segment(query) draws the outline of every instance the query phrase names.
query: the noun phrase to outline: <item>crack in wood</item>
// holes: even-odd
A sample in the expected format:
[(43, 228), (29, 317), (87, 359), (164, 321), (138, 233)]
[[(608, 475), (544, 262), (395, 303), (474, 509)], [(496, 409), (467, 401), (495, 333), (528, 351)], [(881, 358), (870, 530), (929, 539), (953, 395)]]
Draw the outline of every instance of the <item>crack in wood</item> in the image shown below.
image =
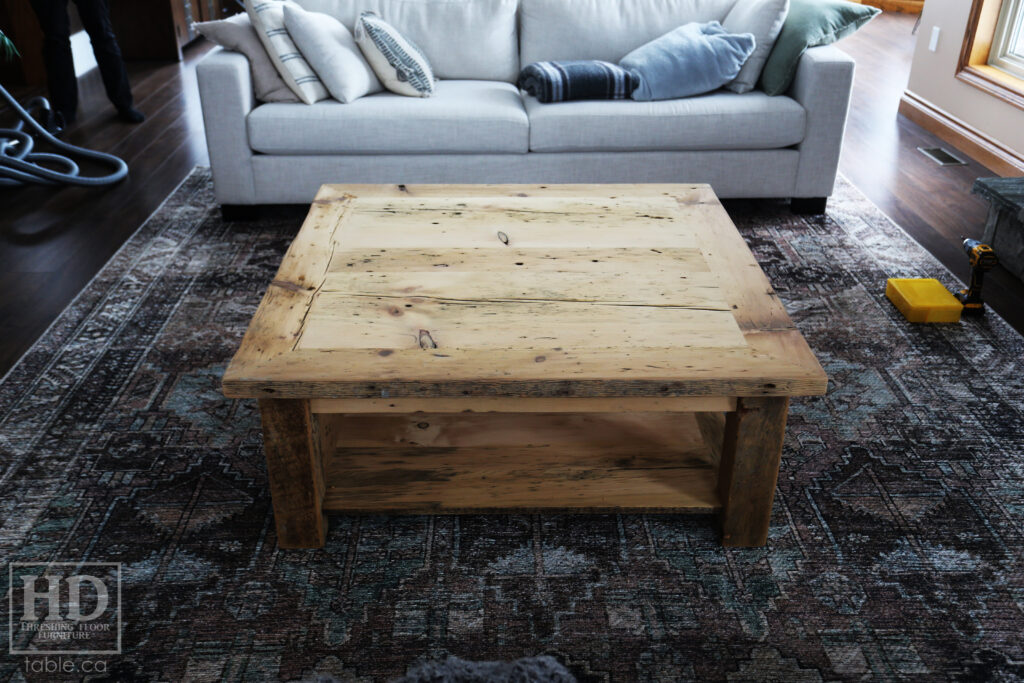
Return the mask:
[(426, 300), (459, 305), (504, 304), (529, 303), (571, 303), (592, 304), (602, 306), (642, 307), (671, 309), (731, 312), (727, 306), (717, 307), (701, 306), (681, 304), (661, 304), (651, 303), (606, 301), (587, 299), (557, 298), (522, 298), (460, 299), (417, 294), (411, 297), (394, 295), (354, 293), (335, 290), (326, 290), (332, 293), (338, 293), (353, 297), (372, 299), (407, 299)]

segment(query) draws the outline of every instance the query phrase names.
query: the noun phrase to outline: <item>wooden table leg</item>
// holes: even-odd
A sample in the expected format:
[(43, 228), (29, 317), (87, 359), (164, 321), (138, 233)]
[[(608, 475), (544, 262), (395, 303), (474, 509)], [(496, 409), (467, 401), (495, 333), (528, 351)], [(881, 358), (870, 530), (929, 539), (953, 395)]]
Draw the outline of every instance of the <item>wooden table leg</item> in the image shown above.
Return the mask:
[(788, 397), (739, 398), (736, 411), (727, 413), (722, 452), (719, 468), (719, 493), (722, 504), (721, 518), (722, 542), (725, 546), (762, 546), (766, 542), (781, 456), (788, 409)]
[(325, 488), (318, 431), (307, 400), (293, 399), (260, 399), (259, 404), (263, 428), (265, 452), (279, 548), (318, 548), (324, 545), (327, 525), (322, 506)]

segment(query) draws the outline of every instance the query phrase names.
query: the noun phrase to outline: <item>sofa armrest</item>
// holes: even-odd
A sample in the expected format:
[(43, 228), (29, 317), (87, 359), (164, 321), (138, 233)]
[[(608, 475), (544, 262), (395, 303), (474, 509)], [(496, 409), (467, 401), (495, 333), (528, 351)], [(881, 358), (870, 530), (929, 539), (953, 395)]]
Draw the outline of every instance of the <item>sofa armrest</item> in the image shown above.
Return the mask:
[(806, 112), (806, 130), (804, 139), (798, 146), (800, 157), (793, 197), (827, 197), (832, 193), (839, 162), (852, 87), (855, 63), (853, 59), (832, 45), (807, 49), (802, 57), (788, 95), (801, 104)]
[(217, 201), (222, 204), (257, 204), (252, 165), (252, 152), (248, 139), (246, 117), (256, 104), (248, 59), (242, 54), (217, 48), (209, 53), (197, 66), (197, 75), (206, 136)]

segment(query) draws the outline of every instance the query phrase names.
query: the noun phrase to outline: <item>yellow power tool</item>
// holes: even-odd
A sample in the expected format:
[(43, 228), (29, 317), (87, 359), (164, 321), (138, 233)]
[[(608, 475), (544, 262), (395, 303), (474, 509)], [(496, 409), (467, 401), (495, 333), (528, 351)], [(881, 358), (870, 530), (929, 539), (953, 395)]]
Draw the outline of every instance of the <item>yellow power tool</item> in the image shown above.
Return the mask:
[(982, 297), (982, 289), (984, 273), (992, 269), (999, 263), (994, 251), (990, 246), (972, 238), (963, 238), (963, 249), (968, 256), (971, 269), (971, 276), (968, 288), (960, 290), (956, 297), (963, 305), (963, 315), (980, 315), (985, 312), (984, 303)]

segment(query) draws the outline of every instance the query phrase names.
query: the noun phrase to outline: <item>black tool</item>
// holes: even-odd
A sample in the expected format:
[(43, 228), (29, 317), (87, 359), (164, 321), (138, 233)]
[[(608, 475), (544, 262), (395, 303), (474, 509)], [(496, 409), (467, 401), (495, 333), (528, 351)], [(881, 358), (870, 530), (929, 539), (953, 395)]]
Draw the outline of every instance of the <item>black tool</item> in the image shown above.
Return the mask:
[(971, 268), (971, 275), (969, 287), (961, 290), (956, 296), (963, 305), (963, 315), (982, 315), (985, 311), (982, 295), (982, 289), (984, 273), (998, 265), (998, 260), (994, 251), (990, 246), (972, 238), (963, 238), (963, 244), (964, 252), (968, 255)]

